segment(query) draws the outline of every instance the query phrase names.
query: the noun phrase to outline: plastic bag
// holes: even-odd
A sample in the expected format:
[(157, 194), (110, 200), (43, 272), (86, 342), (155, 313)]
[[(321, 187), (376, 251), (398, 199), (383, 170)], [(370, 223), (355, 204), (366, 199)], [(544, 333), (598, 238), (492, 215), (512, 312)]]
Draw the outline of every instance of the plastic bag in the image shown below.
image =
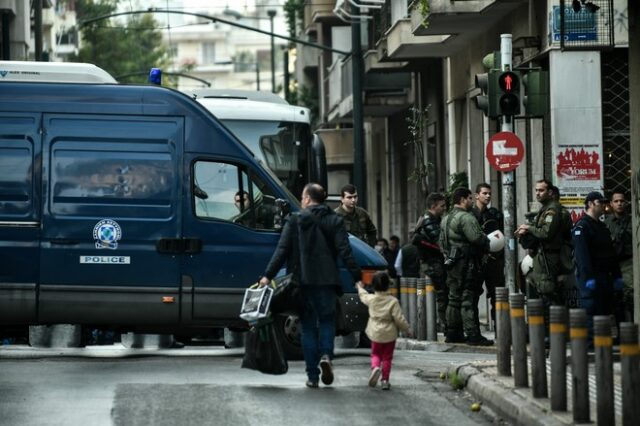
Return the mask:
[(287, 312), (298, 313), (302, 310), (302, 297), (299, 286), (294, 281), (291, 274), (289, 274), (271, 281), (275, 283), (275, 288), (271, 303), (271, 314), (278, 314)]
[(250, 322), (264, 318), (268, 315), (272, 296), (275, 290), (270, 286), (259, 287), (258, 284), (255, 284), (247, 289), (244, 296), (240, 314), (240, 318)]
[(281, 344), (277, 336), (272, 320), (269, 318), (264, 320), (260, 320), (247, 334), (245, 344), (245, 352), (241, 367), (259, 371), (265, 374), (279, 375), (287, 373), (288, 369), (288, 364)]

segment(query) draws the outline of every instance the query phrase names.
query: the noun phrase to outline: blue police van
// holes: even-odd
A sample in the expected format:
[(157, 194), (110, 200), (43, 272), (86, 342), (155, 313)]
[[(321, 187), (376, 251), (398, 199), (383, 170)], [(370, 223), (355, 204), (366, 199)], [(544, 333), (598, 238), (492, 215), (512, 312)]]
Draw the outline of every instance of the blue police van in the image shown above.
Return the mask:
[[(109, 327), (124, 330), (171, 333), (212, 326), (245, 327), (238, 315), (244, 289), (260, 277), (277, 244), (284, 209), (296, 210), (301, 207), (293, 194), (226, 128), (199, 103), (179, 92), (161, 87), (105, 84), (2, 82), (0, 86), (0, 326), (67, 323)], [(338, 320), (342, 332), (364, 329), (367, 311), (359, 304), (348, 273), (343, 270), (342, 318)], [(372, 271), (387, 268), (384, 259), (364, 242), (350, 236), (354, 256), (368, 277)], [(289, 318), (279, 318), (281, 336), (287, 340)]]

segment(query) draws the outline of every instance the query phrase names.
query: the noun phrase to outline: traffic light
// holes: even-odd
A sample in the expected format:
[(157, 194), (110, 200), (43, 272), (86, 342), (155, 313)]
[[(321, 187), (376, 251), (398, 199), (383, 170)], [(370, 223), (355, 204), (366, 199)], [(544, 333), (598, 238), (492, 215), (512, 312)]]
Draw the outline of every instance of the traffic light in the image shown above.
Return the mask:
[(476, 107), (482, 110), (487, 117), (491, 118), (495, 118), (499, 117), (498, 94), (499, 90), (498, 83), (498, 77), (500, 73), (498, 70), (491, 70), (487, 73), (475, 74), (475, 86), (481, 90), (481, 94), (475, 97)]
[(549, 100), (549, 72), (537, 69), (536, 69), (529, 71), (523, 75), (522, 81), (524, 90), (523, 103), (525, 116), (541, 116), (546, 114), (548, 110)]
[(499, 105), (499, 114), (503, 116), (517, 116), (520, 112), (520, 77), (518, 72), (512, 71), (503, 71), (498, 78), (498, 86), (500, 91), (500, 95), (498, 103)]

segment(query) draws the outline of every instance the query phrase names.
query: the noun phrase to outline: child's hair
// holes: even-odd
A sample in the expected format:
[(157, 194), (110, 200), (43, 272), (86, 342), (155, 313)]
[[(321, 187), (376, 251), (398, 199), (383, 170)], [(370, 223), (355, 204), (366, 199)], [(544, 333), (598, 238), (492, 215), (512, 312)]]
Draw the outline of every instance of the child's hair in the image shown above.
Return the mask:
[(388, 291), (390, 283), (390, 279), (388, 275), (385, 271), (379, 271), (374, 274), (372, 280), (372, 286), (375, 291)]

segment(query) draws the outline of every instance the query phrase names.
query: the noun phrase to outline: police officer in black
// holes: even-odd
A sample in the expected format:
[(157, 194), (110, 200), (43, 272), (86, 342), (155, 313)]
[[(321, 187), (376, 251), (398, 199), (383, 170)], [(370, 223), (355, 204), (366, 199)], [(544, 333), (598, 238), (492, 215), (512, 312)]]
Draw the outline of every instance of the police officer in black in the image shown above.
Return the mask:
[[(504, 251), (488, 253), (485, 257), (478, 278), (477, 296), (478, 300), (483, 291), (482, 286), (484, 281), (487, 291), (487, 297), (490, 301), (491, 305), (491, 310), (490, 314), (493, 322), (495, 320), (495, 287), (505, 287), (504, 260)], [(475, 193), (475, 201), (472, 207), (471, 211), (479, 223), (484, 233), (487, 235), (497, 230), (503, 231), (504, 227), (504, 222), (503, 215), (499, 210), (494, 207), (489, 207), (491, 200), (492, 193), (491, 186), (487, 183), (481, 183), (476, 186)]]
[(607, 200), (600, 192), (595, 191), (588, 194), (585, 200), (585, 207), (586, 213), (576, 224), (572, 232), (574, 247), (581, 306), (587, 310), (589, 323), (590, 335), (592, 334), (592, 323), (594, 315), (609, 315), (613, 314), (614, 292), (622, 290), (623, 285), (620, 269), (609, 230), (605, 224), (599, 219), (604, 213)]
[(439, 240), (441, 230), (440, 225), (442, 217), (446, 210), (446, 200), (444, 195), (440, 193), (431, 193), (426, 199), (427, 211), (424, 216), (419, 219), (412, 242), (417, 247), (420, 258), (421, 266), (421, 276), (427, 276), (431, 279), (436, 291), (436, 299), (438, 315), (438, 320), (443, 331), (446, 331), (446, 310), (448, 302), (448, 290), (446, 286), (446, 280), (444, 264), (444, 258), (440, 249)]

